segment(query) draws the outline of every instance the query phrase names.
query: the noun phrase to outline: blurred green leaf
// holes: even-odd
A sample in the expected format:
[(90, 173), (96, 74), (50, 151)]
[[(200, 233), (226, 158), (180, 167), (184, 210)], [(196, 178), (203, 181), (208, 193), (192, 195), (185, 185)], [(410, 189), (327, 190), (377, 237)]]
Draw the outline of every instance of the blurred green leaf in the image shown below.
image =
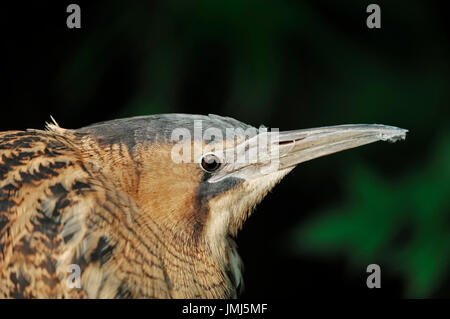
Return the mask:
[[(397, 270), (400, 275), (404, 277), (407, 285), (407, 297), (430, 297), (438, 288), (447, 275), (450, 264), (449, 248), (450, 242), (450, 133), (442, 135), (434, 155), (430, 161), (410, 174), (402, 180), (388, 182), (367, 166), (360, 164), (354, 169), (346, 185), (349, 199), (348, 203), (321, 213), (316, 219), (298, 227), (294, 233), (297, 253), (307, 253), (324, 255), (344, 253), (355, 267), (364, 267), (371, 263), (380, 263), (381, 267), (385, 266)], [(406, 228), (407, 234), (400, 232)]]

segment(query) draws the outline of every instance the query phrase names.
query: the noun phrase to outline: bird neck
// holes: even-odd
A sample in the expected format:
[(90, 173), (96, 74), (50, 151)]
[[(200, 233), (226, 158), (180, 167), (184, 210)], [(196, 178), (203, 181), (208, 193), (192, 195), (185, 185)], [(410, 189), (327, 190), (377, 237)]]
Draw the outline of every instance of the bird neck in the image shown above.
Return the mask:
[(138, 163), (133, 157), (133, 152), (125, 145), (121, 143), (107, 144), (103, 144), (97, 140), (89, 137), (84, 137), (80, 140), (82, 153), (81, 156), (85, 162), (92, 166), (91, 170), (95, 171), (97, 175), (103, 176), (107, 176), (110, 183), (117, 189), (119, 189), (128, 195), (134, 198), (136, 194), (139, 182), (139, 167)]
[[(151, 144), (147, 145), (139, 144), (132, 150), (121, 144), (104, 145), (93, 139), (85, 138), (82, 142), (82, 157), (85, 163), (91, 166), (89, 170), (95, 172), (97, 178), (103, 176), (107, 182), (104, 186), (120, 190), (131, 198), (139, 209), (138, 215), (132, 216), (133, 227), (139, 235), (138, 242), (153, 242), (166, 248), (159, 251), (160, 262), (164, 265), (166, 279), (173, 285), (172, 290), (173, 297), (194, 297), (185, 287), (175, 285), (176, 278), (183, 276), (182, 282), (189, 282), (192, 287), (199, 285), (200, 276), (208, 276), (208, 282), (214, 283), (208, 289), (198, 286), (198, 292), (205, 291), (199, 296), (218, 298), (229, 297), (235, 295), (236, 277), (236, 256), (235, 249), (229, 245), (225, 236), (213, 246), (203, 232), (208, 212), (204, 206), (199, 206), (196, 200), (196, 191), (201, 175), (197, 176), (194, 169), (188, 165), (179, 165), (167, 170), (167, 163), (171, 160), (165, 146)], [(184, 182), (180, 184), (181, 176), (192, 176), (191, 180), (184, 178)]]

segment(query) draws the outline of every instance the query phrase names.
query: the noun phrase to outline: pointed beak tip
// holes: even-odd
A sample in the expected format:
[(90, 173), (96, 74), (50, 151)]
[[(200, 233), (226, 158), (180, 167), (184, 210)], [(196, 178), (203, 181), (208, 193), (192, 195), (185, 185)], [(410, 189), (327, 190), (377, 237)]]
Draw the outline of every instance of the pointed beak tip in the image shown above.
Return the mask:
[(399, 128), (400, 127), (388, 126), (383, 126), (384, 129), (379, 132), (379, 139), (383, 141), (386, 141), (394, 143), (395, 142), (406, 139), (406, 135), (409, 131), (410, 130)]

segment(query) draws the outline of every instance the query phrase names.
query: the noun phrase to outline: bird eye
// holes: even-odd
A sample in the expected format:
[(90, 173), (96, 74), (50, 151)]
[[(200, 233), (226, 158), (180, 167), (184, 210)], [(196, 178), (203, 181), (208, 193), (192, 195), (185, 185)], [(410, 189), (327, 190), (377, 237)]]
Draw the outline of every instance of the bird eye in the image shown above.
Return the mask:
[(202, 169), (208, 172), (213, 172), (219, 169), (221, 165), (220, 160), (215, 154), (209, 153), (203, 156), (201, 160), (201, 165)]

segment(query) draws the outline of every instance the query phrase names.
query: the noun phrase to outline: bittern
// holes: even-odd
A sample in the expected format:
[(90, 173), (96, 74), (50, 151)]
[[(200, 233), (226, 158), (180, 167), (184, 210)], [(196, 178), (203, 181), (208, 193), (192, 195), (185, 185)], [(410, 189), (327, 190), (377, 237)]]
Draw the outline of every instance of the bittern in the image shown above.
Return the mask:
[[(17, 298), (234, 298), (242, 285), (241, 262), (233, 239), (254, 208), (277, 183), (299, 163), (336, 152), (381, 140), (394, 141), (405, 137), (406, 130), (385, 125), (346, 125), (278, 132), (261, 127), (257, 129), (228, 117), (178, 114), (168, 114), (128, 118), (98, 123), (76, 130), (60, 128), (55, 122), (43, 130), (9, 131), (0, 133), (0, 297)], [(217, 132), (225, 134), (229, 128), (235, 129), (232, 138), (220, 140)], [(278, 150), (259, 157), (261, 144)], [(181, 131), (190, 133), (190, 139), (177, 137)], [(269, 136), (257, 143), (249, 143), (264, 135)], [(73, 277), (77, 266), (80, 270), (77, 277)], [(238, 156), (224, 156), (230, 151)], [(177, 155), (189, 155), (180, 160)], [(216, 134), (207, 134), (214, 128)], [(200, 126), (201, 134), (195, 132)]]

